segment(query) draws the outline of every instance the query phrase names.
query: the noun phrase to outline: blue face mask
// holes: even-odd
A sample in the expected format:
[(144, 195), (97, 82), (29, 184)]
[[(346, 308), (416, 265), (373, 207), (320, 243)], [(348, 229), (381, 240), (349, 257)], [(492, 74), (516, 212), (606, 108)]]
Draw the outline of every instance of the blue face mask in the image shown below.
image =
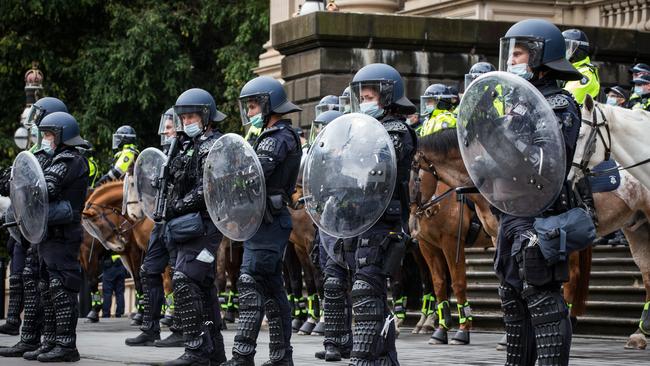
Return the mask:
[(253, 127), (258, 128), (262, 128), (264, 123), (261, 112), (257, 114), (250, 118), (250, 122)]
[(606, 104), (613, 106), (618, 106), (618, 102), (617, 98), (613, 97), (608, 97), (606, 101)]
[(634, 93), (640, 96), (642, 96), (648, 93), (649, 92), (644, 91), (644, 90), (643, 86), (639, 85), (638, 85), (634, 87)]
[(379, 106), (377, 102), (368, 102), (364, 103), (360, 103), (359, 107), (361, 112), (372, 117), (377, 118), (381, 117), (384, 113), (384, 109), (380, 107)]
[(191, 138), (192, 138), (201, 134), (202, 130), (200, 127), (198, 122), (197, 122), (184, 126), (184, 132)]
[(519, 63), (521, 64), (512, 65), (508, 65), (507, 67), (507, 71), (523, 78), (527, 80), (531, 79), (533, 75), (533, 73), (528, 70), (528, 65), (525, 63)]
[(43, 139), (41, 142), (41, 150), (43, 151), (50, 156), (54, 154), (55, 148), (52, 146), (54, 145), (52, 141), (50, 140)]

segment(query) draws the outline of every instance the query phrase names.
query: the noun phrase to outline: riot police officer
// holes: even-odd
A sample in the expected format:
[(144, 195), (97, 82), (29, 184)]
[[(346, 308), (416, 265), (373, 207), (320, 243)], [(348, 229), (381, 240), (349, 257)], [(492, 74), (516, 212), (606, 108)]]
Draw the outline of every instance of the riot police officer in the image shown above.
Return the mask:
[(477, 62), (472, 66), (467, 74), (465, 74), (464, 81), (464, 89), (466, 90), (473, 81), (483, 74), (497, 70), (491, 63), (487, 62)]
[[(175, 247), (172, 242), (165, 240), (165, 224), (161, 222), (155, 222), (140, 270), (140, 276), (143, 293), (143, 322), (140, 328), (141, 334), (133, 338), (127, 338), (124, 343), (129, 346), (144, 346), (175, 347), (183, 345), (181, 326), (179, 318), (174, 316), (173, 324), (170, 328), (172, 334), (164, 340), (160, 340), (160, 325), (161, 313), (164, 300), (164, 292), (162, 274), (169, 263), (171, 270), (171, 274), (173, 279), (175, 265), (177, 257)], [(161, 137), (161, 144), (167, 154), (173, 138), (177, 138), (177, 129), (181, 128), (174, 124), (173, 108), (169, 108), (161, 117), (158, 132)]]
[(600, 82), (597, 67), (591, 64), (590, 55), (590, 43), (585, 33), (578, 29), (568, 29), (562, 33), (565, 40), (567, 51), (566, 56), (572, 64), (583, 76), (580, 80), (566, 82), (565, 89), (572, 93), (575, 99), (579, 104), (583, 104), (587, 94), (595, 100), (600, 92)]
[(254, 365), (255, 349), (263, 314), (268, 318), (270, 332), (270, 360), (263, 365), (293, 365), (291, 344), (291, 322), (290, 309), (283, 283), (282, 272), (282, 259), (292, 227), (290, 214), (286, 207), (294, 190), (302, 154), (299, 138), (291, 126), (291, 121), (282, 115), (302, 110), (287, 99), (285, 91), (279, 82), (269, 77), (258, 77), (245, 84), (240, 93), (240, 106), (243, 124), (262, 125), (264, 129), (254, 146), (263, 170), (266, 184), (267, 200), (267, 211), (265, 218), (258, 231), (252, 238), (244, 242), (244, 254), (237, 287), (239, 291), (239, 320), (233, 348), (233, 358), (223, 365)]
[(114, 164), (109, 171), (105, 174), (97, 181), (97, 185), (100, 185), (108, 181), (122, 179), (129, 170), (137, 157), (139, 153), (135, 144), (136, 140), (136, 132), (131, 126), (125, 125), (118, 128), (114, 134), (113, 133), (112, 145), (113, 150), (117, 150), (114, 156)]
[(379, 220), (367, 231), (358, 237), (355, 256), (356, 260), (356, 269), (351, 293), (353, 314), (355, 320), (350, 365), (398, 365), (397, 354), (395, 347), (395, 327), (388, 307), (386, 279), (387, 275), (393, 272), (403, 256), (407, 238), (404, 232), (407, 226), (409, 211), (408, 185), (411, 163), (417, 147), (417, 138), (414, 132), (405, 121), (405, 116), (415, 112), (416, 108), (405, 96), (404, 85), (401, 75), (391, 66), (384, 64), (370, 64), (360, 69), (355, 75), (350, 85), (352, 105), (352, 111), (364, 113), (378, 119), (386, 129), (393, 142), (397, 160), (397, 179), (393, 196), (388, 206)]
[[(632, 75), (632, 80), (637, 79), (646, 74), (650, 74), (650, 66), (644, 63), (637, 63), (632, 67), (628, 70)], [(631, 94), (627, 103), (627, 107), (630, 108), (637, 104), (641, 97), (640, 95), (636, 94), (636, 90), (633, 90), (632, 94)]]
[[(572, 333), (568, 308), (560, 291), (562, 282), (566, 281), (566, 261), (558, 262), (552, 270), (548, 268), (539, 246), (530, 244), (535, 234), (533, 224), (535, 217), (517, 217), (499, 212), (499, 235), (495, 260), (495, 270), (501, 281), (499, 292), (501, 298), (507, 339), (507, 354), (506, 365), (534, 365), (537, 358), (540, 365), (568, 365)], [(562, 34), (556, 26), (546, 20), (523, 20), (512, 26), (501, 40), (500, 69), (506, 70), (527, 80), (546, 98), (556, 115), (563, 135), (566, 152), (566, 166), (563, 172), (565, 180), (572, 162), (581, 123), (581, 116), (577, 103), (569, 92), (558, 87), (557, 80), (571, 81), (582, 79), (582, 74), (565, 59), (566, 50)], [(563, 191), (551, 208), (544, 212), (543, 216), (557, 215), (570, 209), (576, 201), (572, 199), (571, 183), (565, 182)]]
[[(12, 347), (0, 349), (0, 356), (11, 357), (22, 357), (25, 353), (38, 349), (42, 330), (44, 338), (43, 342), (54, 343), (55, 337), (52, 318), (43, 329), (42, 304), (38, 291), (39, 281), (39, 261), (37, 247), (29, 244), (26, 240), (21, 238), (21, 243), (11, 239), (9, 244), (13, 244), (13, 250), (8, 250), (11, 255), (10, 289), (9, 310), (7, 316), (7, 322), (3, 326), (3, 330), (10, 334), (16, 335), (20, 322), (21, 304), (24, 304), (24, 321), (22, 325), (20, 341)], [(51, 97), (43, 97), (33, 104), (28, 115), (27, 124), (38, 126), (46, 115), (56, 112), (68, 112), (67, 108), (61, 100)], [(9, 196), (9, 179), (11, 168), (7, 168), (0, 179), (0, 195)], [(42, 167), (50, 160), (50, 156), (42, 150), (35, 150), (34, 153)], [(37, 354), (29, 358), (36, 359)], [(40, 148), (36, 145), (35, 149)]]
[(39, 349), (29, 354), (24, 354), (25, 358), (32, 357), (37, 354), (36, 359), (43, 362), (79, 361), (79, 354), (76, 348), (76, 327), (78, 316), (78, 295), (81, 283), (81, 270), (78, 257), (79, 249), (84, 236), (80, 221), (88, 186), (89, 170), (87, 161), (77, 150), (76, 146), (87, 146), (87, 142), (79, 136), (79, 127), (74, 117), (64, 112), (56, 112), (46, 115), (39, 125), (39, 130), (42, 134), (41, 149), (52, 158), (43, 168), (48, 194), (50, 211), (66, 207), (71, 211), (68, 219), (58, 222), (48, 222), (47, 237), (38, 247), (40, 263), (40, 277), (39, 290), (44, 309), (44, 328), (53, 327), (55, 331), (54, 343), (45, 338)]
[(454, 97), (451, 90), (443, 84), (433, 84), (426, 89), (424, 93), (420, 98), (421, 102), (421, 116), (426, 119), (420, 132), (421, 137), (438, 131), (445, 128), (452, 128), (456, 126), (456, 118), (451, 111), (454, 109), (453, 99)]
[[(165, 363), (165, 365), (208, 365), (212, 363), (220, 363), (226, 360), (222, 336), (220, 330), (221, 320), (217, 290), (214, 283), (217, 251), (223, 235), (218, 231), (207, 213), (203, 193), (203, 166), (209, 151), (214, 143), (222, 134), (217, 128), (217, 123), (223, 121), (226, 116), (218, 110), (212, 94), (202, 89), (194, 88), (184, 92), (177, 98), (174, 109), (175, 120), (179, 123), (180, 146), (178, 153), (171, 155), (168, 184), (171, 188), (167, 195), (164, 229), (165, 240), (176, 247), (177, 255), (173, 278), (175, 309), (175, 316), (179, 317), (185, 341), (185, 352), (178, 359)], [(157, 281), (162, 271), (157, 270), (155, 277)]]

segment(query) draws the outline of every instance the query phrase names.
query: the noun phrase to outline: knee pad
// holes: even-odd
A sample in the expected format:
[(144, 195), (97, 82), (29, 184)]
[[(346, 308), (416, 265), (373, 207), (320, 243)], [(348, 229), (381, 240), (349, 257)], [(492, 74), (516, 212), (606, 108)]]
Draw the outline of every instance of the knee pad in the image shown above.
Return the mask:
[(264, 299), (254, 278), (248, 274), (244, 273), (239, 276), (237, 284), (239, 292), (239, 319), (237, 333), (234, 340), (233, 352), (243, 355), (249, 355), (254, 354), (258, 335), (263, 315), (263, 305)]
[(345, 297), (345, 285), (346, 285), (342, 279), (335, 277), (329, 277), (325, 280), (324, 287), (324, 294), (325, 298), (334, 298)]
[(504, 321), (506, 324), (520, 322), (525, 319), (526, 313), (525, 304), (514, 288), (507, 284), (500, 284), (498, 291), (502, 304), (502, 310), (504, 314)]
[(528, 289), (526, 299), (532, 319), (537, 347), (538, 360), (538, 364), (542, 366), (551, 365), (564, 365), (568, 364), (572, 332), (570, 321), (568, 315), (568, 309), (559, 290), (553, 291), (540, 291), (533, 288), (532, 290)]
[(284, 358), (286, 347), (284, 337), (284, 332), (280, 308), (277, 302), (273, 299), (269, 299), (265, 302), (264, 307), (267, 317), (269, 325), (269, 352), (271, 361), (278, 362)]

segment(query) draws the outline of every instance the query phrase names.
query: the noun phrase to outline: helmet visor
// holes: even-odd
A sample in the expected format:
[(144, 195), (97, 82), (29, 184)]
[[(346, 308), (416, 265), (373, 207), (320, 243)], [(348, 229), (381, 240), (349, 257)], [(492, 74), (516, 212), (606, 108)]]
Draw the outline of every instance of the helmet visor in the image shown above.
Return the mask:
[(346, 113), (350, 113), (351, 109), (351, 102), (350, 97), (351, 96), (348, 95), (344, 96), (340, 96), (339, 99), (339, 111), (345, 114)]
[(566, 49), (565, 54), (565, 58), (569, 61), (576, 51), (580, 46), (586, 47), (588, 48), (589, 47), (589, 43), (587, 42), (576, 40), (569, 39), (565, 39), (565, 47)]
[(259, 114), (261, 114), (261, 118), (263, 119), (269, 115), (270, 109), (270, 96), (267, 94), (259, 94), (255, 95), (240, 97), (239, 101), (240, 115), (242, 123), (245, 126), (250, 124), (253, 118)]
[(394, 81), (390, 80), (382, 80), (378, 81), (363, 81), (350, 84), (351, 112), (360, 112), (362, 103), (376, 102), (380, 108), (385, 108), (392, 104), (393, 88)]
[(311, 146), (320, 132), (322, 131), (326, 124), (321, 121), (313, 121), (310, 129), (310, 133), (308, 141), (309, 145)]
[(118, 149), (123, 143), (126, 139), (130, 139), (134, 140), (137, 136), (134, 134), (113, 134), (112, 143), (112, 149)]
[(38, 125), (44, 116), (46, 112), (44, 109), (38, 106), (34, 105), (32, 105), (27, 115), (25, 122), (25, 127), (29, 127), (33, 125)]
[(192, 105), (189, 104), (185, 105), (174, 105), (174, 114), (178, 117), (178, 121), (176, 122), (180, 127), (179, 131), (183, 131), (183, 125), (182, 123), (184, 115), (190, 115), (194, 114), (198, 115), (201, 119), (203, 126), (207, 126), (209, 123), (210, 110), (210, 106), (206, 104), (198, 104)]
[(338, 108), (338, 104), (318, 104), (315, 108), (315, 115), (317, 116), (324, 112), (332, 110), (336, 110)]
[(161, 137), (161, 145), (166, 145), (172, 137), (176, 136), (178, 129), (178, 123), (175, 119), (173, 114), (162, 114), (160, 120), (158, 133)]
[(424, 117), (428, 117), (436, 108), (437, 103), (439, 99), (438, 98), (437, 96), (421, 96), (420, 99), (420, 115)]
[(502, 38), (500, 41), (499, 64), (499, 71), (508, 71), (508, 66), (524, 63), (527, 63), (532, 70), (542, 65), (544, 49), (544, 40), (540, 38), (526, 37), (511, 37), (509, 38)]
[(482, 74), (478, 73), (467, 73), (469, 74), (465, 74), (464, 81), (464, 91), (467, 90), (471, 83)]

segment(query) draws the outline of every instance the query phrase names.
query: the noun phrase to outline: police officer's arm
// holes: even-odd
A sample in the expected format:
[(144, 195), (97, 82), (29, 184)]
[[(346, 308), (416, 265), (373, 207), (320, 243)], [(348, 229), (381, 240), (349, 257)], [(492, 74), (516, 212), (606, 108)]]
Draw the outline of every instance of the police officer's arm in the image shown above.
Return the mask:
[(65, 158), (58, 158), (54, 160), (53, 164), (44, 171), (44, 175), (47, 187), (48, 195), (49, 200), (56, 200), (60, 192), (63, 187), (63, 182), (68, 172), (68, 165)]
[(181, 215), (188, 213), (202, 211), (206, 209), (204, 198), (203, 183), (203, 173), (202, 175), (205, 160), (210, 149), (203, 149), (206, 151), (200, 151), (198, 166), (198, 171), (202, 173), (197, 175), (197, 183), (195, 187), (183, 197), (175, 202), (173, 206), (173, 209), (176, 214)]
[(123, 178), (126, 172), (127, 172), (135, 157), (135, 153), (130, 149), (122, 150), (115, 161), (115, 163), (107, 173), (99, 179), (97, 183), (100, 184), (110, 180), (117, 180)]
[(268, 180), (275, 170), (278, 165), (286, 159), (290, 147), (287, 145), (287, 141), (284, 141), (276, 136), (272, 135), (264, 138), (258, 146), (256, 151), (264, 173), (265, 179)]

